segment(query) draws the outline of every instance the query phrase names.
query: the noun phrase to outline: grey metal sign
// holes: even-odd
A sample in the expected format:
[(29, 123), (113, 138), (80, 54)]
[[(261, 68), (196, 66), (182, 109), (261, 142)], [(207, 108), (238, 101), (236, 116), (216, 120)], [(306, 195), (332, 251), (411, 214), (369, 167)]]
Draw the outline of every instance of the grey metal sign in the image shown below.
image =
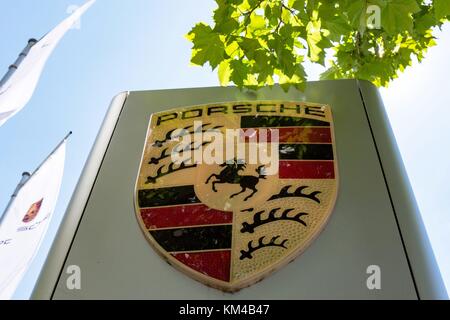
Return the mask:
[[(419, 213), (377, 89), (368, 83), (354, 80), (309, 82), (305, 93), (294, 90), (285, 93), (278, 87), (264, 89), (257, 92), (241, 91), (235, 88), (205, 88), (128, 92), (116, 96), (105, 119), (34, 293), (35, 299), (313, 299), (436, 299), (448, 297)], [(333, 114), (336, 156), (339, 161), (339, 190), (334, 210), (321, 234), (298, 258), (263, 281), (234, 293), (225, 293), (206, 286), (182, 274), (159, 257), (157, 252), (150, 249), (135, 214), (134, 192), (151, 115), (163, 111), (191, 106), (238, 101), (257, 101), (261, 100), (311, 102), (330, 106)], [(270, 239), (261, 242), (268, 245)], [(276, 238), (274, 244), (282, 244)], [(78, 277), (73, 285), (74, 276)]]

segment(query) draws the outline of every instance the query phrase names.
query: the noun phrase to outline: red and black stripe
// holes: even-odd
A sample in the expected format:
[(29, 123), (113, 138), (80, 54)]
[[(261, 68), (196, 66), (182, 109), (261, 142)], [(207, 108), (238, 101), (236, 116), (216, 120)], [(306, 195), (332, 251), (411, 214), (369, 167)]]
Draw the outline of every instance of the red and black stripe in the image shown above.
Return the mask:
[(271, 127), (275, 128), (280, 127), (329, 127), (330, 123), (325, 121), (307, 118), (286, 116), (256, 116), (241, 116), (241, 128), (264, 128)]
[(273, 131), (278, 130), (279, 153), (280, 157), (279, 168), (279, 179), (335, 179), (334, 157), (331, 128), (329, 122), (313, 119), (299, 117), (279, 116), (243, 116), (241, 119), (241, 127), (244, 128), (244, 138), (246, 142), (259, 142), (260, 138), (259, 134), (263, 128), (268, 136), (264, 139), (268, 142), (273, 142)]
[(231, 225), (218, 225), (218, 226), (174, 228), (159, 230), (151, 230), (150, 232), (154, 239), (168, 252), (175, 252), (198, 251), (224, 249), (231, 249), (232, 227)]
[(178, 187), (170, 187), (155, 189), (143, 189), (138, 191), (138, 202), (140, 208), (174, 205), (186, 204), (201, 203), (201, 202), (197, 197), (193, 186), (180, 186)]
[(287, 127), (281, 127), (279, 128), (249, 128), (243, 129), (243, 137), (245, 140), (245, 142), (260, 142), (260, 131), (265, 130), (263, 136), (265, 136), (263, 142), (272, 142), (274, 129), (278, 131), (278, 140), (274, 142), (285, 143), (291, 143), (295, 142), (302, 143), (332, 143), (331, 133), (331, 129), (328, 127), (297, 127), (293, 128)]
[(201, 203), (195, 194), (194, 186), (178, 186), (155, 189), (143, 189), (138, 191), (138, 199), (142, 221), (155, 241), (165, 250), (182, 263), (199, 272), (223, 281), (230, 281), (232, 227), (233, 213), (213, 209)]
[(203, 204), (194, 204), (192, 205), (180, 205), (164, 207), (146, 208), (141, 209), (141, 216), (143, 221), (148, 229), (170, 228), (188, 226), (223, 224), (232, 223), (232, 213), (213, 209)]
[(334, 161), (280, 161), (279, 166), (279, 178), (282, 179), (335, 179)]
[(332, 144), (279, 144), (279, 155), (280, 160), (333, 160), (333, 148)]

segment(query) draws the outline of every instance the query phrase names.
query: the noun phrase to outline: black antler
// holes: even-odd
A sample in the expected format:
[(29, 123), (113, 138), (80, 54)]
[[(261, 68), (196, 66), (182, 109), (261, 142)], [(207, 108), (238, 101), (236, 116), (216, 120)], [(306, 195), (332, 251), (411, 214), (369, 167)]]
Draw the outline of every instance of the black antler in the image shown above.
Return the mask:
[(265, 210), (255, 213), (253, 219), (253, 223), (250, 224), (245, 221), (242, 225), (241, 234), (246, 232), (250, 233), (254, 233), (254, 230), (258, 227), (265, 224), (274, 222), (279, 221), (292, 221), (297, 222), (307, 227), (306, 221), (305, 223), (301, 218), (309, 214), (303, 212), (299, 213), (292, 217), (288, 216), (289, 212), (293, 211), (295, 209), (287, 209), (280, 215), (282, 216), (276, 217), (275, 215), (280, 208), (274, 208), (269, 213), (268, 218), (264, 219), (261, 218), (262, 214), (265, 213)]
[[(178, 150), (176, 146), (173, 150), (173, 152), (179, 153), (184, 152), (194, 151), (198, 150), (203, 146), (210, 144), (212, 142), (204, 142), (201, 144), (197, 146), (192, 146), (195, 144), (195, 140), (188, 145), (185, 146), (179, 150)], [(153, 156), (149, 162), (149, 164), (157, 164), (162, 160), (171, 156), (171, 154), (167, 154), (166, 151), (167, 153), (168, 148), (167, 148), (162, 151), (161, 155), (157, 158)]]
[(157, 164), (162, 160), (169, 157), (170, 155), (171, 154), (167, 154), (168, 148), (167, 148), (163, 150), (161, 154), (158, 158), (154, 157), (152, 157), (148, 163), (149, 164)]
[(146, 184), (152, 183), (156, 183), (157, 179), (175, 172), (190, 168), (197, 167), (197, 164), (188, 165), (187, 166), (185, 162), (182, 162), (178, 168), (174, 168), (175, 163), (171, 163), (168, 167), (167, 171), (165, 172), (162, 171), (164, 167), (164, 165), (158, 168), (157, 172), (155, 176), (148, 176), (147, 179)]
[(216, 130), (224, 127), (222, 126), (216, 126), (210, 129), (206, 129), (204, 128), (212, 124), (210, 123), (206, 124), (203, 124), (199, 127), (195, 129), (192, 131), (188, 131), (189, 129), (194, 127), (192, 125), (184, 127), (179, 134), (172, 136), (172, 135), (178, 128), (171, 130), (166, 133), (165, 139), (161, 140), (156, 140), (153, 144), (154, 147), (161, 147), (166, 143), (174, 139), (193, 134), (198, 133), (204, 133), (214, 131), (218, 131)]
[(274, 195), (267, 201), (283, 198), (292, 197), (296, 197), (307, 198), (314, 201), (318, 203), (320, 203), (320, 199), (316, 196), (322, 192), (320, 191), (315, 191), (311, 193), (307, 194), (302, 192), (304, 191), (303, 190), (309, 187), (307, 186), (302, 186), (297, 188), (294, 192), (290, 193), (288, 191), (292, 186), (293, 185), (290, 185), (283, 187), (279, 194)]
[(184, 127), (182, 131), (179, 133), (181, 134), (173, 137), (172, 136), (172, 135), (175, 131), (179, 129), (180, 128), (176, 128), (171, 130), (166, 133), (165, 139), (161, 140), (156, 140), (153, 144), (154, 147), (161, 147), (167, 142), (175, 138), (181, 137), (188, 134), (185, 131), (193, 127), (194, 126), (190, 125), (185, 127)]
[(242, 260), (246, 258), (251, 259), (253, 258), (252, 253), (253, 253), (258, 250), (267, 247), (278, 247), (282, 248), (287, 249), (286, 245), (285, 245), (288, 240), (288, 239), (283, 240), (279, 243), (275, 242), (281, 236), (276, 236), (271, 239), (268, 243), (264, 243), (265, 236), (262, 236), (258, 241), (258, 245), (255, 247), (253, 247), (253, 241), (249, 241), (248, 244), (248, 250), (241, 250), (240, 253), (241, 253), (240, 260)]

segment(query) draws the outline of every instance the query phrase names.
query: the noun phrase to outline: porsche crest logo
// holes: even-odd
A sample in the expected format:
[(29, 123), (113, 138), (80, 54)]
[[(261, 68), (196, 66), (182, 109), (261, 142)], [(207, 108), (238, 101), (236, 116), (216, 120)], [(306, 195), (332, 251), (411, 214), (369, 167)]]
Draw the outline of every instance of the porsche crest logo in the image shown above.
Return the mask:
[(32, 204), (29, 209), (25, 215), (22, 220), (22, 222), (27, 223), (28, 223), (34, 220), (38, 214), (42, 205), (44, 199), (42, 199), (37, 202)]
[(324, 227), (333, 209), (337, 193), (338, 180), (332, 113), (329, 106), (302, 102), (270, 101), (247, 101), (196, 106), (152, 114), (136, 185), (135, 204), (138, 221), (146, 237), (155, 250), (173, 266), (205, 284), (229, 292), (236, 291), (255, 283), (289, 262), (307, 248)]

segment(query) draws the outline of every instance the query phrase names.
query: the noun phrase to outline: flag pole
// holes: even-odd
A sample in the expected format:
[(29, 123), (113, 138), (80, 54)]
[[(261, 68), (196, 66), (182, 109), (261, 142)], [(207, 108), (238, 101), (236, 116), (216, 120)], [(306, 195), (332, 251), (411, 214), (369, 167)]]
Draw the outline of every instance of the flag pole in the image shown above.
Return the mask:
[(30, 51), (33, 46), (39, 41), (35, 39), (29, 39), (28, 42), (27, 46), (22, 50), (14, 64), (10, 65), (8, 71), (0, 81), (0, 87), (4, 85), (11, 77), (18, 68)]
[(72, 134), (74, 132), (70, 131), (59, 143), (53, 150), (42, 162), (31, 174), (30, 177), (32, 177), (46, 162), (58, 149)]
[(10, 200), (7, 205), (7, 206), (2, 215), (0, 218), (0, 226), (1, 226), (5, 216), (18, 194), (21, 189), (29, 180), (45, 163), (58, 149), (72, 134), (72, 131), (70, 131), (53, 150), (37, 168), (37, 169), (32, 172), (31, 174), (28, 172), (23, 172), (22, 177), (14, 192), (11, 196)]

